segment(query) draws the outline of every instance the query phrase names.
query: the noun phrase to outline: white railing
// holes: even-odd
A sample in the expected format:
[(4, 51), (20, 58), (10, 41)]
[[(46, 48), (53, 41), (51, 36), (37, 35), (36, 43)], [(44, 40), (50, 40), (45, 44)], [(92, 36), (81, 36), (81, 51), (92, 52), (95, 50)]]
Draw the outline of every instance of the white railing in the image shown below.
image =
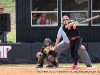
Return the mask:
[[(44, 26), (42, 27), (46, 26), (57, 26), (59, 25), (57, 24), (56, 24), (52, 25), (54, 24), (50, 25), (52, 24), (44, 25), (32, 25), (32, 13), (57, 13), (58, 14), (58, 12), (59, 11), (31, 11), (31, 26)], [(79, 13), (84, 12), (88, 13), (88, 11), (61, 11), (61, 13), (76, 13), (76, 14)], [(91, 23), (92, 25), (90, 26), (100, 26), (99, 22), (98, 24), (93, 24), (92, 20)], [(79, 26), (88, 26), (88, 23), (84, 23), (86, 24), (82, 24)], [(93, 10), (92, 13), (95, 12), (100, 12), (100, 10)], [(57, 18), (58, 18), (58, 16), (57, 14)], [(80, 17), (75, 17), (78, 18)], [(58, 21), (57, 19), (57, 21), (58, 24)], [(63, 14), (61, 14), (61, 15), (62, 15)]]
[(47, 14), (51, 13), (49, 14), (56, 13), (58, 14), (58, 11), (31, 11), (31, 26), (34, 27), (43, 27), (54, 26), (58, 26), (58, 15), (57, 18), (57, 23), (51, 24), (51, 19), (49, 20), (50, 22), (50, 24), (41, 24), (43, 25), (39, 24), (41, 25), (33, 24), (32, 23), (32, 13), (47, 13)]

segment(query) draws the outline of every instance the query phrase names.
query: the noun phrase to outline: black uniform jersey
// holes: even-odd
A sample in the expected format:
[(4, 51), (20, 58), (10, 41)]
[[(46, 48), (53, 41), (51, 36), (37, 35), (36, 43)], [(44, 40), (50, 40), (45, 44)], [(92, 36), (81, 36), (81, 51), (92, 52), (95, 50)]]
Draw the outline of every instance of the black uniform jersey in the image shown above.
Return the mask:
[(80, 36), (80, 34), (78, 30), (77, 29), (73, 29), (73, 28), (72, 26), (70, 30), (67, 29), (69, 28), (66, 29), (64, 24), (63, 29), (64, 31), (68, 37), (68, 38), (77, 37), (75, 36)]

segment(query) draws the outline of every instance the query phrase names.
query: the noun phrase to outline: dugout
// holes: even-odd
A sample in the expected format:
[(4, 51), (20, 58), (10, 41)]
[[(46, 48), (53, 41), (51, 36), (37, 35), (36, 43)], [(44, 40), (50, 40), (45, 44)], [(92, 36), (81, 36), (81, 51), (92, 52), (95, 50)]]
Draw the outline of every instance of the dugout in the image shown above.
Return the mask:
[[(85, 18), (89, 18), (89, 17), (97, 15), (97, 14), (100, 15), (100, 1), (98, 0), (67, 0), (17, 0), (16, 3), (16, 30), (17, 34), (16, 39), (17, 42), (24, 42), (29, 43), (38, 42), (42, 42), (46, 37), (51, 38), (52, 41), (55, 42), (55, 38), (56, 38), (57, 31), (61, 24), (61, 16), (66, 14), (67, 15), (72, 19), (80, 21), (84, 19)], [(83, 42), (99, 42), (100, 40), (100, 34), (99, 36), (100, 30), (100, 18), (98, 19), (97, 19), (88, 23), (82, 24), (79, 28), (80, 31), (83, 39)], [(43, 25), (41, 24), (37, 24), (33, 21), (32, 23), (32, 15), (37, 14), (38, 18), (42, 13), (47, 13), (47, 15), (49, 22), (46, 26), (46, 24)], [(55, 21), (54, 24), (51, 22), (51, 17), (54, 16), (55, 13), (57, 16)], [(84, 16), (79, 16), (82, 15)], [(38, 6), (38, 10), (37, 8)]]

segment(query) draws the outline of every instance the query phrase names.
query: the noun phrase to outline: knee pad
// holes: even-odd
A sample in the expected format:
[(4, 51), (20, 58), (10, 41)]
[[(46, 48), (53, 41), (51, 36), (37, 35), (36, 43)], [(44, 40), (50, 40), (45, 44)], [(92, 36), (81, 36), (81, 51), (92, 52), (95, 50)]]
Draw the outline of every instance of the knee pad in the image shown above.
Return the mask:
[(53, 62), (55, 61), (55, 57), (51, 55), (48, 55), (47, 57), (48, 61)]

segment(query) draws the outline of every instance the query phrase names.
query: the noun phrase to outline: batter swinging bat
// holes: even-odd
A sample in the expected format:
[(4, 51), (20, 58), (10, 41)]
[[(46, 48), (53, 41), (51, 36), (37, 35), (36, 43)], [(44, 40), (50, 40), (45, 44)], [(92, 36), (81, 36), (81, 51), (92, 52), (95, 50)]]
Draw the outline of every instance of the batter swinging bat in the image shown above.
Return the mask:
[(100, 15), (99, 15), (92, 17), (85, 20), (81, 22), (78, 23), (80, 24), (91, 21), (100, 17)]

